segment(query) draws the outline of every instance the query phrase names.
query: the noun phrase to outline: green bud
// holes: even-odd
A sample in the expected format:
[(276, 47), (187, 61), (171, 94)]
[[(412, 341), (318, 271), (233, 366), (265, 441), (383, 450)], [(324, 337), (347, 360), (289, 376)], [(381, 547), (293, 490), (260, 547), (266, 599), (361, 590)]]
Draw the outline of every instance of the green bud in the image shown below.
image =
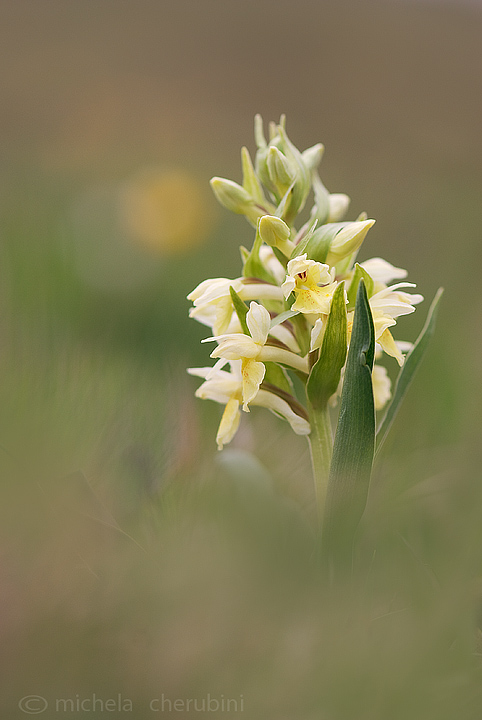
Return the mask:
[(296, 178), (296, 169), (288, 160), (278, 148), (274, 146), (270, 146), (266, 157), (268, 173), (272, 184), (276, 189), (278, 196), (283, 196)]
[(238, 214), (244, 214), (249, 206), (253, 204), (253, 200), (250, 194), (240, 185), (230, 180), (217, 177), (211, 179), (210, 183), (217, 200), (227, 209)]
[(260, 207), (251, 196), (243, 187), (232, 181), (223, 178), (215, 177), (211, 179), (210, 183), (217, 200), (227, 209), (235, 213), (245, 215), (249, 222), (256, 227), (257, 220), (266, 213), (266, 208)]
[(349, 223), (338, 232), (332, 240), (326, 260), (329, 265), (335, 265), (341, 260), (357, 251), (361, 245), (369, 229), (375, 224), (375, 220), (370, 219), (365, 221)]
[(289, 241), (290, 233), (290, 229), (286, 223), (278, 217), (266, 215), (260, 218), (258, 229), (260, 236), (263, 242), (272, 247), (279, 249), (286, 257), (290, 257), (294, 247), (293, 243)]
[(292, 223), (298, 214), (303, 208), (311, 188), (311, 174), (307, 169), (299, 151), (291, 142), (286, 134), (284, 127), (280, 125), (278, 129), (280, 140), (279, 148), (295, 173), (295, 178), (292, 195), (284, 210), (283, 217), (288, 224)]

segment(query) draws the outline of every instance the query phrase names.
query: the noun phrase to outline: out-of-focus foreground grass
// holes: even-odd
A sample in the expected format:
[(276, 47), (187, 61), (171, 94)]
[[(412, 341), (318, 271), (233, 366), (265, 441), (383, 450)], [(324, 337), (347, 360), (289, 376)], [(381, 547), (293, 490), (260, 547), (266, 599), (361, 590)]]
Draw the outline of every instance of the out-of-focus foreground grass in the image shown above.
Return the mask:
[[(207, 16), (198, 3), (106, 3), (45, 2), (40, 6), (23, 0), (4, 4), (1, 49), (10, 72), (2, 91), (0, 206), (2, 229), (0, 305), (1, 637), (2, 680), (9, 717), (22, 717), (18, 701), (29, 694), (45, 697), (53, 718), (57, 699), (131, 699), (135, 718), (155, 717), (159, 699), (237, 699), (226, 717), (335, 720), (479, 718), (482, 711), (479, 617), (482, 546), (482, 486), (479, 465), (481, 313), (479, 286), (481, 207), (480, 81), (477, 63), (482, 15), (462, 8), (374, 3), (281, 4), (246, 1), (228, 9), (216, 1)], [(238, 146), (252, 143), (252, 116), (259, 110), (269, 119), (287, 111), (289, 133), (300, 147), (322, 140), (328, 147), (323, 177), (331, 191), (347, 191), (353, 198), (352, 218), (365, 209), (379, 221), (363, 247), (363, 259), (379, 255), (404, 268), (429, 300), (440, 283), (446, 287), (436, 337), (376, 468), (354, 575), (327, 589), (319, 568), (312, 525), (312, 495), (309, 459), (303, 438), (293, 437), (281, 421), (254, 407), (231, 447), (217, 455), (214, 439), (221, 408), (194, 400), (195, 380), (186, 376), (185, 367), (207, 365), (208, 351), (198, 343), (208, 330), (187, 319), (186, 294), (204, 278), (239, 274), (238, 245), (252, 242), (251, 228), (217, 209), (207, 184), (213, 174), (239, 179)], [(399, 322), (398, 338), (415, 339), (429, 303)], [(89, 717), (104, 717), (105, 710), (86, 704)]]

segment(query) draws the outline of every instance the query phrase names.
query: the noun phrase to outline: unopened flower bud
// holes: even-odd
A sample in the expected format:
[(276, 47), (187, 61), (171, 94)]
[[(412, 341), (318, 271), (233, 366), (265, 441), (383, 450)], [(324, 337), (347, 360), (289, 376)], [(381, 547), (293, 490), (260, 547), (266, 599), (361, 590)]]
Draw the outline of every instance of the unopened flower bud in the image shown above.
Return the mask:
[(294, 248), (294, 244), (289, 240), (290, 234), (290, 229), (286, 223), (278, 217), (266, 215), (260, 218), (258, 229), (260, 236), (263, 242), (272, 247), (276, 247), (289, 258)]
[(283, 196), (296, 178), (296, 170), (278, 148), (274, 146), (270, 146), (267, 156), (267, 166), (270, 179), (272, 184), (280, 196)]
[(227, 209), (235, 213), (245, 215), (248, 220), (252, 225), (256, 226), (258, 218), (265, 214), (266, 209), (259, 206), (248, 192), (241, 186), (234, 182), (223, 178), (215, 177), (211, 179), (210, 183), (217, 200)]
[(330, 248), (327, 256), (326, 261), (330, 266), (335, 266), (338, 262), (351, 255), (360, 247), (368, 231), (374, 224), (376, 220), (371, 219), (363, 221), (350, 223), (341, 229), (335, 236), (330, 245)]
[(217, 177), (211, 179), (210, 184), (217, 199), (224, 207), (233, 212), (243, 215), (246, 209), (253, 201), (249, 193), (240, 185), (230, 180)]
[(278, 147), (288, 162), (294, 173), (294, 178), (293, 191), (291, 197), (284, 210), (283, 217), (288, 224), (292, 223), (296, 216), (303, 208), (311, 188), (311, 177), (312, 173), (308, 171), (300, 152), (289, 139), (284, 128), (280, 125), (278, 129), (280, 142)]

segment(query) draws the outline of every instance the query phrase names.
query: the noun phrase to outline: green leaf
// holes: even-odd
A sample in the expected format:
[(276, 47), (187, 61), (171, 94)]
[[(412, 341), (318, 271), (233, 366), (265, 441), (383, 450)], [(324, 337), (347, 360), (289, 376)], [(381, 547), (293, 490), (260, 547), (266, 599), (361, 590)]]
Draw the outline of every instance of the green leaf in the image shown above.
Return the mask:
[(317, 228), (303, 250), (309, 258), (318, 262), (324, 263), (328, 254), (332, 242), (337, 234), (346, 226), (350, 224), (349, 222), (340, 222), (338, 223), (327, 223)]
[(407, 356), (398, 376), (395, 387), (392, 400), (381, 422), (377, 432), (377, 453), (378, 453), (388, 434), (398, 411), (422, 359), (426, 351), (431, 338), (434, 333), (439, 304), (441, 298), (443, 293), (443, 288), (439, 288), (430, 307), (425, 324), (413, 348)]
[(263, 264), (259, 256), (259, 251), (262, 244), (262, 240), (257, 229), (253, 248), (244, 262), (243, 273), (243, 277), (252, 277), (260, 279), (270, 283), (275, 284), (275, 279), (268, 271)]
[(357, 295), (353, 327), (344, 379), (339, 418), (334, 444), (323, 523), (323, 540), (329, 557), (336, 553), (349, 557), (357, 527), (365, 508), (368, 492), (375, 446), (375, 415), (371, 373), (373, 367), (375, 346), (374, 327), (363, 278), (359, 284)]
[(355, 305), (358, 286), (361, 278), (364, 279), (368, 297), (372, 297), (374, 286), (374, 281), (365, 269), (357, 263), (355, 266), (355, 271), (347, 293), (348, 303), (348, 310), (354, 309)]
[(347, 319), (344, 286), (344, 281), (338, 285), (333, 297), (319, 357), (312, 369), (307, 384), (307, 391), (308, 397), (314, 409), (318, 410), (326, 406), (330, 397), (336, 392), (340, 379), (342, 369), (346, 359), (347, 349)]
[(251, 336), (246, 320), (246, 316), (248, 311), (248, 307), (244, 302), (239, 296), (232, 285), (229, 289), (234, 308), (239, 320), (243, 331), (246, 335)]
[(295, 246), (291, 254), (290, 259), (294, 259), (294, 258), (299, 256), (305, 252), (305, 248), (312, 237), (316, 228), (318, 222), (316, 219), (308, 230), (306, 234)]

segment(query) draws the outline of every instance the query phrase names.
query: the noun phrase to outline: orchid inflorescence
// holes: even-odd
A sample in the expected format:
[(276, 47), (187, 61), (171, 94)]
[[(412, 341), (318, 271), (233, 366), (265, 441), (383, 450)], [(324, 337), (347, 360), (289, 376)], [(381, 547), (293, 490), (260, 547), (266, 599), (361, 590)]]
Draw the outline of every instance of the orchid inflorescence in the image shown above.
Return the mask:
[[(334, 294), (342, 284), (347, 314), (346, 342), (349, 346), (357, 286), (360, 279), (364, 279), (375, 330), (376, 360), (372, 373), (375, 408), (380, 410), (390, 398), (390, 380), (384, 366), (377, 363), (385, 354), (394, 357), (401, 366), (410, 343), (395, 341), (391, 331), (398, 317), (414, 311), (423, 296), (406, 292), (414, 284), (405, 282), (389, 283), (405, 279), (407, 272), (378, 257), (356, 264), (358, 251), (374, 221), (363, 214), (354, 221), (342, 221), (350, 203), (347, 195), (328, 192), (319, 177), (318, 170), (324, 148), (320, 143), (301, 153), (288, 139), (283, 116), (278, 125), (270, 123), (270, 139), (266, 142), (261, 118), (257, 115), (255, 123), (257, 150), (254, 167), (247, 149), (242, 149), (243, 184), (239, 185), (229, 180), (214, 177), (211, 184), (217, 199), (228, 209), (245, 216), (257, 230), (252, 250), (241, 247), (243, 269), (241, 277), (234, 279), (219, 278), (205, 280), (187, 296), (194, 303), (189, 316), (212, 328), (213, 336), (203, 341), (218, 343), (210, 356), (218, 360), (212, 368), (191, 368), (189, 372), (205, 379), (195, 395), (226, 405), (216, 437), (219, 449), (231, 441), (238, 427), (241, 408), (248, 413), (250, 405), (262, 405), (288, 421), (296, 434), (310, 434), (309, 412), (295, 395), (290, 373), (294, 372), (306, 383), (320, 352)], [(297, 216), (303, 209), (312, 190), (314, 203), (308, 220), (298, 230), (294, 224)], [(338, 387), (330, 399), (331, 406), (337, 403), (343, 382), (343, 370)]]
[[(216, 361), (213, 367), (190, 368), (188, 372), (205, 380), (196, 391), (197, 397), (213, 400), (225, 406), (217, 434), (217, 443), (220, 450), (235, 437), (242, 411), (249, 412), (251, 405), (264, 406), (289, 423), (295, 434), (307, 436), (310, 446), (317, 506), (323, 516), (324, 547), (329, 547), (336, 533), (341, 533), (348, 549), (365, 508), (374, 456), (383, 443), (433, 333), (441, 288), (433, 301), (424, 327), (415, 344), (395, 340), (391, 332), (400, 316), (412, 313), (424, 297), (405, 291), (415, 285), (405, 281), (407, 272), (378, 257), (357, 263), (357, 254), (374, 221), (362, 213), (355, 221), (343, 221), (350, 201), (347, 195), (327, 191), (317, 171), (324, 151), (320, 143), (300, 153), (287, 137), (284, 116), (279, 124), (271, 123), (267, 142), (260, 115), (255, 118), (256, 157), (253, 165), (247, 148), (242, 149), (243, 184), (216, 177), (210, 181), (218, 202), (231, 211), (244, 215), (256, 232), (251, 250), (241, 247), (242, 275), (234, 279), (218, 278), (202, 281), (187, 297), (193, 304), (189, 315), (210, 328), (213, 335), (202, 341), (217, 343), (210, 356)], [(393, 392), (386, 368), (380, 363), (386, 355), (396, 360), (400, 368)], [(297, 220), (312, 192), (313, 204), (305, 222)], [(331, 416), (339, 409), (335, 436), (331, 429)], [(376, 414), (386, 406), (381, 418)]]

